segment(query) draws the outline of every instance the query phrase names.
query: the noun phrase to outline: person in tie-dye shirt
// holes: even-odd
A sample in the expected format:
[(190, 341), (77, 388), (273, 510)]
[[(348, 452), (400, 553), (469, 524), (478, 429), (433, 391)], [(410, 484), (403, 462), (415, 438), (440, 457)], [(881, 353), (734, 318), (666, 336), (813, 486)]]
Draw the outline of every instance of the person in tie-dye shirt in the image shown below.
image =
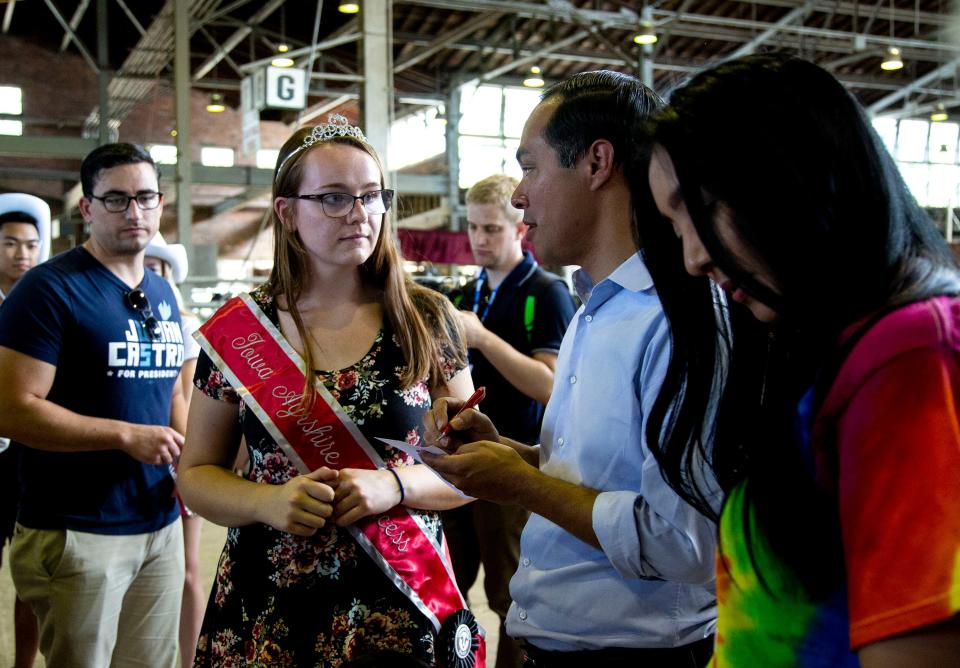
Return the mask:
[[(657, 120), (649, 183), (658, 214), (637, 220), (655, 283), (712, 280), (717, 308), (665, 300), (675, 353), (647, 431), (668, 481), (687, 499), (719, 522), (717, 667), (960, 666), (960, 275), (948, 245), (912, 196), (862, 108), (831, 74), (805, 61), (777, 54), (742, 57), (700, 73), (678, 91)], [(722, 506), (703, 484), (702, 465), (711, 468), (726, 495)]]

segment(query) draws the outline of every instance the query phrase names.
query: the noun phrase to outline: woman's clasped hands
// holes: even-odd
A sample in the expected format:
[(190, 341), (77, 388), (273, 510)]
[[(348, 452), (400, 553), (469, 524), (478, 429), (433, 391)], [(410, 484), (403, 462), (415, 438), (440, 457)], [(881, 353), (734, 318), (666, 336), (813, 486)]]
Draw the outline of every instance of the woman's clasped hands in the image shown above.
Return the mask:
[(397, 480), (390, 471), (352, 468), (338, 470), (322, 467), (311, 472), (297, 476), (281, 485), (272, 485), (268, 487), (269, 496), (262, 506), (264, 522), (279, 530), (302, 536), (310, 536), (330, 522), (340, 526), (347, 526), (365, 517), (382, 513), (397, 505), (401, 498), (400, 490)]

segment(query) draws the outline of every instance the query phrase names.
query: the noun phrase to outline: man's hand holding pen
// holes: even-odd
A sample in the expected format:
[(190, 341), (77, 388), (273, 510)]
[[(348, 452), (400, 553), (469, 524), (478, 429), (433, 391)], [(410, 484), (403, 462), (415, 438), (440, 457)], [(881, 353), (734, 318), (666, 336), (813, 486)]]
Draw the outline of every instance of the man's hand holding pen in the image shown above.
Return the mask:
[(435, 401), (432, 407), (424, 416), (425, 431), (424, 442), (428, 445), (434, 445), (450, 453), (456, 452), (463, 443), (482, 440), (499, 441), (499, 435), (496, 428), (488, 417), (461, 400), (453, 398), (442, 398)]
[[(437, 445), (451, 454), (445, 455), (434, 455), (422, 452), (423, 461), (464, 493), (474, 497), (500, 503), (517, 503), (523, 486), (522, 482), (525, 475), (538, 472), (521, 455), (513, 443), (508, 440), (504, 443), (490, 419), (473, 408), (462, 410), (464, 402), (454, 399), (444, 398), (436, 401), (424, 419), (426, 428), (424, 436), (425, 443)], [(441, 432), (448, 423), (450, 429), (446, 435)]]

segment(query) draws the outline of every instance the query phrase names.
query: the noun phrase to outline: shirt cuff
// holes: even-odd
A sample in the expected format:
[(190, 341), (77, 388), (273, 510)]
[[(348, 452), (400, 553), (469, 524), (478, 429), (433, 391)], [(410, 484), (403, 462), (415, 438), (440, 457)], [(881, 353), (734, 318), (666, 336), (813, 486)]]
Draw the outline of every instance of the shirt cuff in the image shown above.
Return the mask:
[(634, 506), (638, 494), (630, 491), (612, 491), (601, 493), (596, 497), (592, 512), (592, 525), (602, 550), (620, 576), (626, 579), (657, 579), (660, 575), (640, 557), (641, 546), (635, 523)]

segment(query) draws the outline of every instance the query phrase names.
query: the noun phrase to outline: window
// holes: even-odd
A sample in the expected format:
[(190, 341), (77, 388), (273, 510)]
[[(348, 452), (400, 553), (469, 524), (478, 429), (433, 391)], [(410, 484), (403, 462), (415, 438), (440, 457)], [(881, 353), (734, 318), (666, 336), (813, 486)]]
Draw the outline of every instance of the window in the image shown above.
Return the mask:
[(515, 156), (524, 124), (533, 109), (540, 101), (540, 92), (523, 88), (481, 85), (474, 87), (464, 87), (461, 94), (460, 151), (460, 170), (459, 187), (467, 188), (480, 179), (495, 173), (503, 173), (520, 178), (520, 172)]
[(873, 125), (883, 142), (892, 155), (896, 148), (897, 128), (897, 119), (888, 117), (878, 117), (873, 120)]
[(177, 149), (175, 145), (155, 144), (149, 147), (149, 152), (154, 161), (159, 164), (177, 164)]
[(275, 169), (279, 153), (279, 149), (258, 149), (256, 156), (256, 164), (257, 168), (274, 170)]
[(388, 169), (392, 171), (421, 162), (427, 159), (445, 152), (446, 146), (446, 123), (437, 119), (438, 108), (432, 107), (414, 113), (393, 123), (391, 128), (387, 159)]
[(201, 150), (201, 162), (203, 166), (220, 167), (232, 167), (234, 164), (234, 150), (229, 148), (213, 147), (203, 147)]
[(960, 124), (947, 122), (931, 122), (929, 140), (929, 158), (931, 163), (956, 164), (957, 160), (958, 136), (960, 132)]
[[(23, 114), (22, 107), (22, 88), (14, 86), (0, 86), (0, 114), (19, 116)], [(8, 118), (0, 118), (0, 134), (19, 136), (23, 135), (23, 125), (22, 121)]]
[(916, 120), (900, 120), (897, 142), (896, 158), (903, 161), (920, 162), (925, 160), (928, 141), (928, 132), (930, 124), (926, 121)]
[(960, 144), (960, 124), (949, 122), (929, 122), (925, 120), (882, 117), (873, 120), (873, 125), (895, 160), (908, 187), (921, 206), (932, 207), (960, 206), (960, 165), (958, 159)]

